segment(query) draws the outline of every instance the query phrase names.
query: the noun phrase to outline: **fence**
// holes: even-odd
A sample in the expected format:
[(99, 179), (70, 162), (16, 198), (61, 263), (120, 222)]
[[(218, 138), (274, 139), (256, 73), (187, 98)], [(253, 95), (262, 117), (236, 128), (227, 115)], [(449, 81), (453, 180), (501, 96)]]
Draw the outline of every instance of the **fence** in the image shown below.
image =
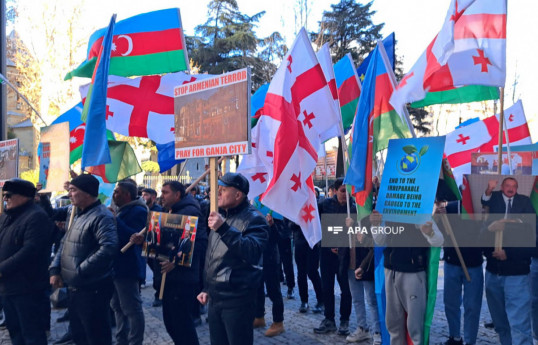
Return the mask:
[(143, 185), (148, 188), (152, 188), (159, 191), (164, 183), (168, 181), (178, 181), (184, 184), (192, 183), (193, 179), (187, 172), (187, 175), (183, 175), (178, 177), (174, 176), (156, 175), (158, 176), (145, 175), (143, 178)]

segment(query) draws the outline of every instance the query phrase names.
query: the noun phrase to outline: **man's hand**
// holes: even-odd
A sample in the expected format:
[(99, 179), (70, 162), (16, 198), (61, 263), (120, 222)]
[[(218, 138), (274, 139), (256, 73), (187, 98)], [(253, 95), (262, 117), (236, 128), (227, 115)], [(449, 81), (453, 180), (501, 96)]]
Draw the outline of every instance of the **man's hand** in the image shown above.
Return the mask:
[(429, 221), (422, 225), (421, 225), (420, 229), (426, 236), (431, 237), (434, 235), (434, 231), (432, 225), (432, 223), (433, 222)]
[(363, 278), (362, 277), (363, 273), (364, 273), (362, 268), (360, 267), (355, 270), (355, 278), (359, 280)]
[(176, 266), (174, 262), (166, 261), (162, 261), (161, 263), (160, 261), (161, 269), (161, 273), (164, 274), (169, 272), (173, 270), (175, 267)]
[(63, 286), (63, 281), (60, 275), (54, 275), (50, 277), (50, 285), (54, 288), (58, 288)]
[(197, 300), (203, 305), (206, 305), (208, 301), (208, 294), (206, 292), (202, 292), (197, 296)]
[(219, 229), (222, 224), (224, 224), (225, 220), (224, 217), (217, 212), (213, 211), (214, 212), (211, 212), (208, 218), (208, 225), (211, 230), (216, 231)]
[(137, 245), (139, 245), (143, 244), (144, 240), (144, 235), (136, 233), (130, 236), (129, 242), (131, 242)]
[(487, 188), (485, 192), (486, 196), (490, 196), (491, 195), (493, 190), (497, 187), (498, 181), (496, 180), (490, 180), (489, 179)]
[(435, 205), (435, 214), (445, 214), (447, 213), (446, 209), (447, 203), (446, 201), (442, 201), (440, 202), (436, 202)]
[(496, 258), (498, 260), (503, 261), (507, 260), (507, 258), (505, 250), (501, 249), (502, 250), (496, 250), (492, 252), (492, 257)]
[(373, 210), (369, 217), (371, 225), (374, 226), (378, 226), (381, 224), (382, 220), (382, 216), (377, 210)]
[(272, 226), (274, 224), (274, 220), (271, 214), (267, 214), (266, 216), (266, 220), (269, 226)]
[(354, 221), (351, 217), (346, 217), (345, 224), (346, 222), (346, 227), (348, 227), (348, 228), (353, 226), (355, 222)]

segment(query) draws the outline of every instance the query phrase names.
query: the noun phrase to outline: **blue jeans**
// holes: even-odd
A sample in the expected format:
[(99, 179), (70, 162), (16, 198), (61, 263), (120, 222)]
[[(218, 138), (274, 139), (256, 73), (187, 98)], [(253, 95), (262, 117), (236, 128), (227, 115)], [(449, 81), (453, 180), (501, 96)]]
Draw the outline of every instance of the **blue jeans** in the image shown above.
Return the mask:
[(36, 306), (39, 307), (44, 291), (23, 295), (3, 296), (2, 301), (4, 309), (6, 321), (6, 325), (13, 345), (26, 345), (24, 344), (47, 345), (46, 333), (43, 320), (43, 314), (36, 311)]
[(461, 338), (461, 305), (463, 301), (464, 313), (464, 342), (467, 344), (475, 344), (479, 327), (479, 323), (483, 294), (483, 288), (484, 280), (482, 266), (474, 267), (467, 267), (471, 281), (467, 281), (460, 266), (450, 264), (445, 262), (444, 267), (444, 298), (445, 312), (448, 323), (450, 337)]
[(531, 280), (532, 302), (532, 326), (534, 339), (538, 340), (538, 258), (533, 257), (531, 265)]
[(530, 279), (529, 275), (505, 276), (496, 275), (486, 271), (485, 281), (487, 302), (495, 329), (499, 336), (502, 345), (532, 345), (533, 341), (531, 333), (531, 302)]
[(145, 321), (142, 306), (142, 301), (139, 289), (139, 280), (136, 278), (116, 278), (114, 281), (115, 290), (110, 304), (115, 314), (116, 326), (116, 345), (142, 345), (144, 336)]
[[(377, 303), (375, 294), (374, 281), (358, 280), (355, 277), (354, 270), (348, 270), (348, 279), (352, 298), (353, 306), (354, 306), (357, 319), (357, 325), (365, 330), (369, 330), (376, 333), (380, 332), (379, 319), (378, 314)], [(370, 319), (368, 323), (366, 316), (366, 306), (365, 302), (368, 304)]]

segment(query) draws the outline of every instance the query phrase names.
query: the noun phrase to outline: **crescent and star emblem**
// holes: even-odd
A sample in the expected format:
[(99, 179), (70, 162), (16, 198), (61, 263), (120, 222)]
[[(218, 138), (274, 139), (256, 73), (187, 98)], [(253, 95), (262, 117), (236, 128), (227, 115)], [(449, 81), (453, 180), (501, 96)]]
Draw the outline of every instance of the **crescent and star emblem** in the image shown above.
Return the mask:
[(120, 54), (123, 56), (131, 55), (129, 54), (132, 52), (133, 46), (132, 38), (130, 36), (126, 35), (119, 35), (118, 34), (117, 39), (124, 38), (127, 42), (128, 43), (128, 47), (125, 53)]

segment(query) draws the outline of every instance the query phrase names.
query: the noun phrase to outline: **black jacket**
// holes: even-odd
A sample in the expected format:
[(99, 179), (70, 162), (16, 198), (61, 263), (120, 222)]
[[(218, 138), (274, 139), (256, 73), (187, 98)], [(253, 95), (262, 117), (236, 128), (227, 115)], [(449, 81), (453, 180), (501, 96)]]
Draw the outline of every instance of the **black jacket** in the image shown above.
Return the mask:
[(229, 305), (236, 305), (245, 303), (245, 297), (252, 296), (258, 288), (262, 278), (262, 255), (268, 240), (269, 228), (264, 217), (255, 207), (250, 205), (246, 198), (241, 204), (234, 208), (227, 211), (218, 210), (226, 219), (225, 223), (216, 231), (210, 231), (209, 242), (205, 263), (206, 285), (205, 290), (209, 293), (209, 297), (216, 303), (223, 303)]
[[(416, 246), (410, 247), (403, 247), (397, 246), (391, 247), (391, 240), (398, 242), (398, 235), (389, 235), (387, 246), (383, 251), (384, 257), (384, 267), (399, 272), (418, 272), (425, 271), (428, 264), (430, 245), (424, 237), (419, 229), (408, 224), (406, 224), (406, 241), (417, 244)], [(401, 226), (401, 224), (388, 222), (384, 225), (391, 227), (395, 226), (396, 227)]]
[(6, 210), (0, 217), (0, 295), (20, 295), (40, 291), (49, 286), (47, 268), (52, 240), (51, 236), (53, 225), (47, 214), (32, 200), (27, 203), (11, 210)]
[[(58, 252), (49, 269), (50, 275), (56, 275), (61, 274), (62, 279), (71, 287), (77, 288), (92, 287), (113, 274), (113, 265), (118, 249), (118, 239), (115, 219), (111, 212), (99, 200), (84, 210), (77, 212), (70, 227), (63, 238)], [(57, 209), (54, 219), (66, 220), (68, 222), (72, 207)]]
[[(171, 210), (173, 214), (178, 214), (198, 217), (198, 230), (197, 228), (191, 265), (190, 267), (182, 266), (177, 266), (167, 274), (167, 282), (171, 282), (195, 284), (199, 283), (200, 273), (200, 266), (201, 258), (204, 254), (207, 247), (207, 231), (204, 227), (204, 223), (201, 219), (202, 215), (198, 201), (189, 194), (187, 193), (181, 200), (172, 206)], [(177, 254), (179, 247), (174, 251), (173, 255)], [(178, 238), (178, 245), (180, 244)]]

